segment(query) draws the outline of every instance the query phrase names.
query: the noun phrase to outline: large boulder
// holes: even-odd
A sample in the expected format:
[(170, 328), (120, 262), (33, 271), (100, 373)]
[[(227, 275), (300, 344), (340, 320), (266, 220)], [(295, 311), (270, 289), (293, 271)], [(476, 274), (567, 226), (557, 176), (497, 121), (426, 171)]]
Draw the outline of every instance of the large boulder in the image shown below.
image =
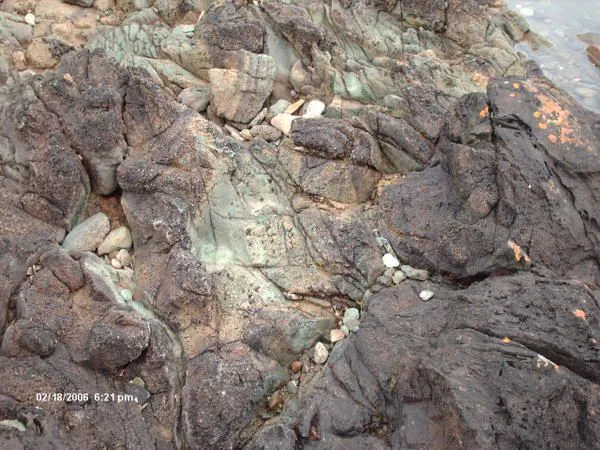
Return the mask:
[(275, 71), (275, 65), (272, 57), (265, 55), (258, 55), (245, 51), (239, 51), (237, 55), (232, 62), (227, 64), (228, 68), (223, 69), (215, 68), (208, 71), (211, 90), (211, 105), (218, 116), (235, 122), (248, 123), (260, 112), (266, 99), (271, 95)]
[(490, 273), (500, 269), (512, 269), (519, 264), (537, 264), (550, 268), (558, 274), (570, 276), (596, 284), (599, 280), (597, 257), (598, 232), (594, 224), (597, 219), (595, 210), (598, 166), (596, 156), (599, 152), (597, 116), (583, 110), (572, 100), (543, 80), (497, 79), (490, 83), (487, 95), (475, 94), (465, 97), (447, 121), (444, 136), (438, 143), (439, 164), (418, 175), (411, 172), (403, 182), (385, 186), (382, 197), (383, 215), (381, 227), (397, 252), (413, 264), (425, 266), (461, 278)]

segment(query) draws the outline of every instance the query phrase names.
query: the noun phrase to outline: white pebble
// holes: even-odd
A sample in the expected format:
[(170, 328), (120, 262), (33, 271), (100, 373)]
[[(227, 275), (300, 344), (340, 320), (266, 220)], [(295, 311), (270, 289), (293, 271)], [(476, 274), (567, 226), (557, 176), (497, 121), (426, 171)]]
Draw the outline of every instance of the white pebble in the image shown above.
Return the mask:
[(400, 264), (399, 260), (396, 257), (389, 253), (387, 253), (383, 255), (382, 259), (383, 263), (386, 267), (391, 268), (398, 267)]
[(349, 308), (344, 312), (343, 323), (346, 324), (350, 320), (358, 320), (360, 316), (360, 313), (358, 309), (354, 308)]
[(534, 11), (532, 8), (526, 7), (524, 7), (520, 9), (520, 13), (524, 16), (526, 17), (530, 17), (534, 15)]
[(318, 342), (315, 347), (314, 351), (314, 355), (313, 359), (316, 364), (323, 364), (327, 361), (328, 357), (329, 354), (327, 349), (323, 343), (319, 342)]
[(24, 19), (26, 24), (33, 26), (36, 24), (36, 19), (34, 14), (30, 13), (29, 13), (25, 15)]
[(111, 261), (111, 264), (113, 268), (117, 269), (121, 269), (122, 267), (121, 263), (116, 259), (113, 258)]
[(125, 249), (120, 249), (122, 250), (119, 250), (116, 256), (116, 259), (120, 262), (123, 267), (126, 267), (131, 265), (131, 256), (129, 252)]
[(305, 118), (319, 118), (322, 114), (325, 109), (326, 105), (322, 101), (318, 100), (311, 100), (307, 105), (305, 114), (302, 116)]
[(420, 292), (419, 297), (424, 301), (428, 301), (434, 296), (434, 292), (433, 292), (429, 290), (424, 290)]

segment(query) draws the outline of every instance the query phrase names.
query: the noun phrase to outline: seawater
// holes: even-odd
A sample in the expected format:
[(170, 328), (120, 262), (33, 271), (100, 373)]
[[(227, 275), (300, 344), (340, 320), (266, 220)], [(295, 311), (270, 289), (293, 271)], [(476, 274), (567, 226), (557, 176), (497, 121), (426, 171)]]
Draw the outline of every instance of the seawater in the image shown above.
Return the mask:
[(596, 33), (596, 39), (600, 39), (600, 0), (506, 0), (507, 6), (514, 11), (520, 12), (527, 20), (532, 30), (550, 42), (551, 47), (534, 49), (527, 42), (519, 43), (517, 49), (539, 64), (548, 78), (588, 109), (600, 112), (600, 69), (590, 62), (586, 54), (587, 44), (577, 36), (584, 33)]

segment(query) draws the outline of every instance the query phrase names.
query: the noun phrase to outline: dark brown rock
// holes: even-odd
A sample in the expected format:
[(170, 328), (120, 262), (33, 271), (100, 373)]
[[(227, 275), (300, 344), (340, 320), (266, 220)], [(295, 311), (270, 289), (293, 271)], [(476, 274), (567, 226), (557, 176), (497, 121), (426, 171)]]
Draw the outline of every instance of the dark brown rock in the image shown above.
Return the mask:
[(84, 282), (84, 276), (79, 262), (71, 258), (68, 251), (61, 248), (56, 248), (43, 254), (40, 261), (43, 266), (49, 268), (56, 277), (67, 285), (72, 292), (83, 286)]
[(595, 65), (600, 68), (600, 45), (592, 45), (588, 46), (586, 51), (588, 56), (588, 59)]
[[(254, 352), (242, 344), (232, 344), (216, 352), (207, 352), (191, 361), (188, 366), (186, 385), (183, 390), (183, 403), (182, 422), (185, 442), (188, 447), (205, 448), (216, 445), (228, 447), (233, 443), (243, 441), (250, 436), (244, 431), (253, 419), (255, 409), (264, 404), (265, 395), (270, 395), (280, 385), (287, 381), (283, 368)], [(271, 385), (274, 375), (281, 381)], [(197, 408), (201, 402), (203, 407)]]
[[(469, 448), (492, 448), (499, 443), (507, 449), (522, 446), (550, 446), (562, 436), (569, 436), (565, 449), (593, 448), (600, 424), (590, 413), (600, 401), (594, 386), (597, 379), (597, 353), (595, 324), (600, 312), (591, 294), (582, 284), (556, 282), (526, 274), (492, 279), (472, 286), (464, 291), (445, 292), (439, 288), (435, 298), (426, 303), (420, 300), (411, 282), (400, 287), (385, 290), (370, 299), (368, 312), (362, 321), (360, 332), (335, 347), (325, 368), (305, 391), (300, 406), (289, 404), (281, 417), (255, 435), (253, 444), (269, 439), (272, 444), (286, 449), (298, 439), (309, 448), (343, 445), (347, 448), (362, 448), (368, 440), (373, 448), (397, 448), (416, 445), (432, 449), (453, 448), (459, 445)], [(280, 428), (295, 427), (296, 434), (286, 433)], [(533, 388), (537, 395), (530, 397)], [(585, 311), (585, 318), (577, 311)]]
[(594, 115), (584, 111), (572, 101), (542, 81), (525, 83), (516, 79), (499, 79), (490, 83), (488, 99), (481, 95), (465, 97), (449, 120), (445, 137), (438, 144), (442, 165), (427, 169), (421, 176), (410, 174), (403, 182), (385, 187), (382, 199), (385, 219), (382, 226), (397, 252), (414, 266), (424, 266), (461, 277), (491, 272), (499, 268), (511, 269), (524, 261), (511, 248), (511, 242), (521, 246), (533, 263), (548, 267), (559, 273), (598, 283), (598, 266), (589, 258), (594, 258), (597, 230), (591, 224), (596, 214), (587, 206), (595, 202), (591, 195), (596, 189), (597, 164), (593, 156), (599, 151)]

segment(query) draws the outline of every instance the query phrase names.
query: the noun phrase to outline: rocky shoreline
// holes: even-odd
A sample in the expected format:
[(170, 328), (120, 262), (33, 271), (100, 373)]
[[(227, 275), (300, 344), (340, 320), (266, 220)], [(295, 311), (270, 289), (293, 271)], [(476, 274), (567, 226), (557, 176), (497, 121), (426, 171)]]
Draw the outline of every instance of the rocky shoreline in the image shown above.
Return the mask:
[(252, 449), (344, 448), (411, 449), (596, 449), (600, 438), (600, 289), (600, 116), (584, 109), (513, 51), (517, 41), (537, 38), (524, 20), (497, 1), (451, 0), (242, 2), (5, 0), (0, 6), (0, 437), (3, 448)]

